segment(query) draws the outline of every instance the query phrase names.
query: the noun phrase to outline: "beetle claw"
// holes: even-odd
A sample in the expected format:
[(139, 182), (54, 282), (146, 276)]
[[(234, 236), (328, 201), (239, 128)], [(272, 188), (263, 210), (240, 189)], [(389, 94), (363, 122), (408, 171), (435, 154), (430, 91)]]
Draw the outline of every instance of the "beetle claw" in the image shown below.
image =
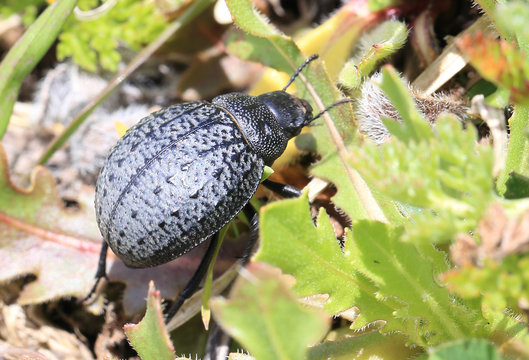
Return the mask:
[(109, 281), (108, 277), (105, 273), (103, 276), (96, 276), (94, 285), (92, 287), (88, 294), (77, 302), (85, 306), (91, 304), (95, 301), (97, 297), (96, 295), (100, 294), (103, 288), (104, 289), (105, 288)]

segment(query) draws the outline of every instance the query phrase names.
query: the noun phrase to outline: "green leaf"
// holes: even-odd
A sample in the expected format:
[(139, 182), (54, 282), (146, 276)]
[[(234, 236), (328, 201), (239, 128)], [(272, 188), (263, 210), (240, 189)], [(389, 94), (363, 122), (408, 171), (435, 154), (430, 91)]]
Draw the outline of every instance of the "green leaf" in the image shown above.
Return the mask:
[(173, 346), (164, 324), (161, 302), (161, 296), (159, 291), (155, 290), (154, 284), (151, 280), (149, 287), (146, 312), (144, 318), (137, 324), (125, 324), (124, 330), (130, 342), (142, 360), (172, 360), (175, 358)]
[(441, 286), (433, 279), (434, 275), (447, 267), (443, 254), (432, 249), (429, 253), (430, 258), (423, 258), (412, 244), (400, 241), (403, 228), (392, 229), (385, 224), (366, 221), (358, 221), (353, 228), (353, 239), (346, 242), (345, 253), (351, 255), (351, 261), (355, 266), (360, 271), (377, 285), (377, 298), (382, 299), (395, 298), (401, 305), (395, 308), (394, 317), (399, 319), (406, 323), (407, 333), (414, 342), (438, 343), (450, 339), (457, 339), (476, 332), (479, 334), (483, 333), (483, 324), (477, 323), (476, 313), (478, 309), (472, 309), (459, 305), (455, 302), (446, 288)]
[(268, 19), (264, 17), (255, 10), (249, 1), (239, 0), (228, 0), (227, 4), (232, 15), (238, 26), (255, 35), (263, 36), (278, 35), (281, 33), (271, 25)]
[(517, 105), (514, 110), (514, 112), (509, 121), (510, 136), (507, 151), (507, 156), (504, 169), (497, 180), (497, 190), (500, 195), (504, 195), (506, 188), (506, 182), (508, 181), (510, 172), (515, 172), (523, 176), (529, 177), (529, 139), (526, 135), (529, 128), (528, 122), (529, 116), (529, 105)]
[(408, 335), (412, 342), (423, 345), (454, 339), (471, 334), (482, 334), (483, 328), (476, 315), (477, 309), (464, 307), (453, 301), (447, 289), (436, 283), (434, 275), (447, 268), (443, 254), (430, 247), (419, 250), (411, 244), (400, 241), (403, 229), (394, 229), (385, 224), (364, 220), (354, 223), (353, 230), (346, 239), (344, 252), (340, 247), (325, 211), (321, 209), (315, 228), (309, 210), (306, 196), (267, 205), (261, 215), (261, 245), (255, 257), (259, 261), (263, 261), (279, 267), (286, 273), (297, 277), (294, 288), (299, 296), (318, 294), (328, 294), (329, 298), (323, 307), (332, 315), (355, 306), (361, 311), (354, 324), (356, 329), (378, 320), (386, 321), (383, 332), (400, 331)]
[(279, 272), (263, 264), (253, 264), (248, 266), (242, 276), (237, 280), (229, 300), (218, 298), (211, 300), (211, 307), (215, 317), (222, 327), (226, 331), (244, 346), (256, 358), (261, 360), (294, 359), (301, 359), (306, 358), (307, 346), (319, 341), (327, 331), (329, 320), (327, 316), (318, 311), (306, 307), (299, 303), (284, 280), (279, 278)]
[[(344, 163), (344, 158), (337, 153), (327, 155), (322, 159), (311, 169), (311, 173), (320, 178), (333, 183), (337, 188), (337, 192), (331, 199), (336, 206), (347, 213), (353, 219), (365, 219), (379, 216), (377, 215), (372, 215), (373, 211), (370, 211), (369, 206), (364, 203), (359, 199), (358, 182), (360, 181), (361, 185), (365, 185), (367, 195), (370, 196), (371, 192), (355, 170), (351, 167)], [(384, 208), (384, 216), (394, 219), (399, 217), (392, 212), (391, 204)], [(379, 203), (375, 201), (375, 209), (379, 207)]]
[(370, 281), (357, 271), (342, 252), (333, 232), (329, 219), (322, 209), (318, 218), (318, 228), (314, 227), (313, 221), (309, 211), (307, 198), (306, 194), (298, 199), (294, 199), (273, 203), (262, 208), (260, 222), (260, 247), (254, 260), (263, 261), (279, 267), (286, 273), (294, 275), (297, 280), (294, 288), (300, 297), (315, 294), (329, 294), (329, 299), (325, 305), (325, 309), (331, 314), (337, 314), (354, 306), (364, 305), (356, 303), (354, 299), (365, 299), (365, 305), (370, 304), (374, 311), (381, 311), (387, 316), (391, 316), (391, 308), (384, 306), (378, 310), (375, 296), (376, 288)]
[(521, 50), (525, 51), (529, 51), (529, 30), (527, 26), (527, 20), (529, 17), (529, 4), (522, 1), (511, 1), (499, 5), (495, 11), (494, 18), (498, 27), (500, 27), (513, 38), (517, 41), (517, 43)]
[(365, 35), (360, 39), (361, 47), (358, 51), (359, 55), (354, 59), (345, 64), (339, 76), (339, 82), (347, 87), (355, 88), (359, 86), (364, 78), (374, 71), (375, 67), (379, 61), (392, 54), (403, 46), (407, 37), (407, 29), (404, 23), (394, 20), (390, 20), (380, 24), (370, 32)]
[(245, 46), (253, 51), (247, 53), (246, 59), (262, 60), (265, 59), (265, 64), (285, 72), (290, 73), (297, 69), (298, 65), (302, 63), (305, 59), (295, 44), (292, 39), (283, 34), (271, 25), (267, 19), (253, 9), (251, 3), (247, 0), (227, 0), (226, 2), (236, 24), (248, 34), (242, 35)]
[(383, 119), (384, 124), (393, 135), (403, 142), (413, 141), (418, 142), (422, 139), (427, 139), (433, 137), (433, 132), (427, 120), (419, 112), (406, 86), (399, 76), (394, 68), (389, 65), (385, 65), (382, 70), (382, 78), (379, 85), (400, 115), (402, 119), (402, 125), (390, 119)]
[(519, 199), (529, 197), (529, 177), (521, 175), (515, 172), (510, 172), (507, 180), (505, 184), (506, 189), (504, 194), (505, 198), (510, 199)]
[[(481, 79), (471, 86), (466, 93), (467, 99), (471, 99), (475, 96), (481, 94), (485, 96), (485, 98), (497, 91), (497, 86), (491, 82), (483, 79)], [(506, 106), (507, 104), (503, 105)]]
[[(326, 341), (311, 348), (309, 352), (309, 360), (325, 360), (329, 359), (338, 360), (382, 359), (387, 360), (392, 360), (413, 359), (422, 352), (420, 348), (407, 346), (407, 339), (405, 335), (397, 333), (383, 335), (377, 332), (371, 332), (359, 335), (358, 333), (348, 330), (345, 334), (331, 341)], [(340, 329), (335, 332), (339, 333)]]
[(359, 171), (376, 189), (394, 200), (424, 209), (413, 215), (413, 222), (408, 224), (405, 238), (419, 246), (426, 244), (449, 242), (457, 233), (470, 231), (474, 229), (482, 214), (494, 198), (492, 175), (493, 158), (490, 146), (476, 144), (476, 130), (472, 127), (463, 130), (458, 120), (449, 116), (441, 116), (436, 123), (435, 133), (430, 129), (424, 132), (431, 132), (426, 136), (419, 137), (420, 141), (409, 142), (405, 139), (393, 138), (382, 146), (365, 143), (362, 149), (356, 149), (351, 161)]
[[(137, 51), (144, 45), (154, 41), (168, 25), (166, 19), (157, 7), (155, 2), (143, 0), (120, 0), (107, 10), (92, 19), (79, 19), (75, 17), (69, 18), (64, 30), (59, 38), (57, 49), (59, 60), (71, 57), (76, 64), (88, 71), (96, 71), (99, 65), (105, 70), (115, 72), (121, 57), (117, 49), (119, 44), (124, 44)], [(88, 10), (98, 4), (87, 0), (81, 1), (84, 9)]]
[(471, 339), (467, 340), (461, 340), (444, 344), (436, 348), (429, 350), (427, 354), (419, 359), (430, 360), (497, 360), (504, 359), (499, 354), (497, 349), (492, 344), (485, 340), (481, 339)]
[(14, 104), (17, 98), (22, 81), (36, 65), (56, 39), (59, 32), (65, 21), (77, 3), (77, 0), (62, 0), (56, 2), (48, 7), (28, 29), (24, 35), (10, 50), (5, 57), (0, 65), (0, 139), (2, 138), (7, 128)]
[[(237, 32), (233, 32), (229, 34), (227, 41), (228, 51), (232, 54), (241, 57), (242, 59), (261, 62), (265, 65), (286, 73), (291, 74), (297, 67), (294, 63), (288, 60), (288, 56), (293, 56), (300, 60), (300, 65), (304, 60), (296, 46), (292, 40), (283, 35), (278, 35), (273, 32), (269, 34), (259, 34), (263, 37), (256, 36), (251, 32), (245, 33)], [(286, 51), (289, 55), (285, 56)]]

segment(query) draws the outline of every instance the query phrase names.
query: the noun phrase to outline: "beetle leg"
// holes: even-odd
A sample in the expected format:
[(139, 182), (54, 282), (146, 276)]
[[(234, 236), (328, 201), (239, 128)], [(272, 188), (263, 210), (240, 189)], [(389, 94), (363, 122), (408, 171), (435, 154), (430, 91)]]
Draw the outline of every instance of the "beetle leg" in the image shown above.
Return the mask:
[[(193, 294), (205, 275), (210, 262), (219, 239), (218, 231), (212, 238), (208, 247), (197, 269), (189, 281), (181, 292), (178, 298), (168, 311), (166, 317), (166, 323), (168, 323), (188, 298)], [(258, 219), (258, 214), (251, 205), (247, 204), (243, 210), (250, 222), (250, 236), (248, 244), (242, 256), (242, 266), (246, 265), (250, 258), (251, 253), (257, 240), (259, 227)]]
[(201, 282), (205, 275), (209, 265), (212, 259), (216, 247), (219, 240), (219, 234), (217, 231), (213, 236), (207, 249), (198, 267), (193, 275), (184, 288), (180, 293), (179, 296), (173, 305), (172, 305), (167, 313), (165, 321), (167, 324), (180, 308), (185, 301), (193, 294)]
[(243, 209), (244, 213), (247, 218), (249, 222), (250, 228), (250, 234), (248, 243), (242, 256), (242, 262), (241, 267), (243, 267), (249, 262), (252, 251), (258, 239), (259, 227), (259, 217), (257, 211), (248, 203)]
[(80, 302), (85, 303), (89, 299), (90, 299), (95, 292), (97, 288), (100, 283), (101, 279), (105, 279), (108, 283), (108, 278), (106, 272), (106, 259), (108, 248), (108, 244), (103, 240), (102, 244), (99, 257), (97, 270), (95, 276), (95, 282), (89, 293)]
[(279, 183), (279, 182), (272, 181), (268, 179), (265, 179), (261, 184), (263, 185), (270, 190), (286, 198), (291, 198), (300, 197), (302, 193), (299, 189), (291, 185)]
[(205, 353), (203, 359), (206, 360), (211, 360), (228, 359), (229, 352), (233, 339), (226, 333), (223, 330), (215, 321), (210, 326), (209, 334), (206, 345)]

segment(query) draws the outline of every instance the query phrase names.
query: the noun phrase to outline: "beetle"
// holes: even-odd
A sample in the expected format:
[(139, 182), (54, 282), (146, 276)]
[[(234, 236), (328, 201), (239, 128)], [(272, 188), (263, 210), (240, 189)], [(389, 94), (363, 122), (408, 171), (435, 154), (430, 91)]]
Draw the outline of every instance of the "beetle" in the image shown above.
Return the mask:
[[(318, 57), (314, 54), (300, 66), (283, 89), (256, 96), (239, 93), (231, 93), (215, 97), (211, 102), (199, 101), (169, 106), (151, 114), (129, 129), (111, 150), (97, 180), (95, 202), (97, 224), (104, 239), (94, 286), (87, 298), (91, 296), (101, 278), (106, 278), (106, 254), (108, 247), (128, 266), (138, 268), (156, 266), (170, 261), (186, 253), (207, 239), (213, 238), (197, 270), (167, 315), (168, 320), (201, 282), (218, 240), (218, 231), (243, 210), (252, 222), (252, 244), (257, 239), (258, 213), (248, 204), (260, 182), (264, 167), (269, 166), (284, 152), (289, 139), (299, 134), (301, 130), (333, 105), (314, 117), (309, 103), (285, 91), (306, 65)], [(262, 184), (286, 197), (300, 196), (300, 189), (266, 180)], [(248, 260), (250, 247), (244, 261)]]

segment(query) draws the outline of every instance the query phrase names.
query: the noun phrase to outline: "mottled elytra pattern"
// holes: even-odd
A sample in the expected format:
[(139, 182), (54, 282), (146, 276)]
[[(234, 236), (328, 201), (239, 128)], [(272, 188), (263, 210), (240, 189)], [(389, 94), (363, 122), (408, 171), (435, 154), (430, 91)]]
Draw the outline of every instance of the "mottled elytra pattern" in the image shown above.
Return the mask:
[(155, 266), (169, 261), (192, 249), (217, 231), (237, 214), (250, 199), (257, 187), (264, 167), (264, 160), (255, 153), (245, 140), (241, 131), (226, 112), (209, 103), (195, 102), (165, 108), (149, 116), (128, 131), (113, 149), (99, 177), (96, 190), (96, 213), (101, 232), (113, 251), (130, 266), (139, 267)]

